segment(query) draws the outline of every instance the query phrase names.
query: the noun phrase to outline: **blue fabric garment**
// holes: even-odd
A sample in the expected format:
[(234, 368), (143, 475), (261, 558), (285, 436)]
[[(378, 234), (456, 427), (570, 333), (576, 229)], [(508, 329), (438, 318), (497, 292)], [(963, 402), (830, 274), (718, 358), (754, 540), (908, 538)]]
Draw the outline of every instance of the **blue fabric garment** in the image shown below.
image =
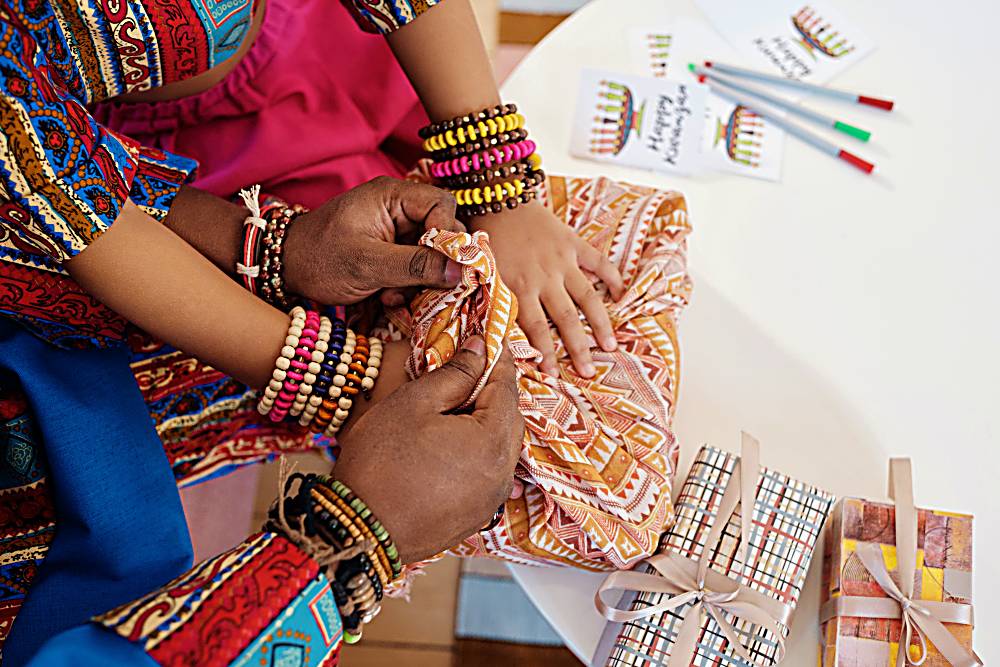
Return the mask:
[(140, 644), (131, 642), (95, 624), (87, 624), (64, 632), (46, 642), (31, 660), (27, 667), (157, 667), (157, 663), (145, 652)]
[(48, 463), (56, 507), (57, 526), (54, 540), (4, 649), (4, 667), (25, 665), (42, 643), (67, 629), (86, 623), (89, 617), (146, 594), (187, 570), (194, 557), (174, 476), (128, 365), (127, 351), (123, 348), (68, 351), (54, 348), (13, 323), (0, 319), (0, 370), (18, 377), (36, 418)]

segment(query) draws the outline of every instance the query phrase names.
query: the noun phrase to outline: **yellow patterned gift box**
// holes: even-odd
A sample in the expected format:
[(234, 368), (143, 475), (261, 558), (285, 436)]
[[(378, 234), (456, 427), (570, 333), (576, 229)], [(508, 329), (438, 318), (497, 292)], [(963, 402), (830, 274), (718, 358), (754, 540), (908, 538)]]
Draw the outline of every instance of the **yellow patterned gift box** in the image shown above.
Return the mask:
[(910, 664), (925, 667), (971, 667), (983, 664), (972, 650), (973, 624), (972, 589), (972, 515), (914, 508), (911, 469), (909, 459), (893, 459), (890, 463), (890, 494), (895, 504), (846, 497), (837, 503), (828, 522), (823, 565), (823, 594), (820, 663), (822, 667), (903, 667)]

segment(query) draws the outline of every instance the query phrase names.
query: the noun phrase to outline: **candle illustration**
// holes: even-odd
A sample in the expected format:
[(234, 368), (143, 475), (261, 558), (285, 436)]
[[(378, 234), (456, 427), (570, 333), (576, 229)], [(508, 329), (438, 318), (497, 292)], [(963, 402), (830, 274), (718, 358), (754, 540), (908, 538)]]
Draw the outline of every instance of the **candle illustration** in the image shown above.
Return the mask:
[(592, 155), (611, 156), (618, 155), (624, 148), (631, 136), (640, 134), (645, 102), (637, 110), (632, 92), (627, 86), (614, 82), (605, 80), (599, 85), (597, 114), (593, 119), (591, 131), (591, 142), (589, 150)]
[(816, 53), (818, 52), (830, 58), (839, 58), (853, 51), (855, 47), (828, 22), (823, 19), (814, 9), (807, 5), (803, 7), (791, 17), (792, 23), (799, 35), (798, 42), (813, 59), (817, 59)]
[(760, 153), (764, 129), (764, 122), (762, 118), (747, 108), (741, 105), (735, 107), (725, 123), (721, 118), (717, 118), (717, 130), (713, 147), (724, 145), (726, 153), (733, 162), (753, 168), (760, 167)]
[(662, 78), (667, 76), (667, 69), (672, 41), (672, 36), (668, 34), (663, 34), (651, 33), (646, 35), (650, 66), (654, 77)]

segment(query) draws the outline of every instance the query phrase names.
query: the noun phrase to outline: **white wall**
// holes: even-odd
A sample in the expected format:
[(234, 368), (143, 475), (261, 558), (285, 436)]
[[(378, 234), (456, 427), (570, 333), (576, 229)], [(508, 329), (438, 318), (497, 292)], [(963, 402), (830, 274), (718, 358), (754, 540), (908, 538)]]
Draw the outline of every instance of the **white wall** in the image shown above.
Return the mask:
[(572, 12), (585, 4), (589, 0), (501, 0), (500, 4), (503, 11), (526, 13), (551, 14), (564, 14)]

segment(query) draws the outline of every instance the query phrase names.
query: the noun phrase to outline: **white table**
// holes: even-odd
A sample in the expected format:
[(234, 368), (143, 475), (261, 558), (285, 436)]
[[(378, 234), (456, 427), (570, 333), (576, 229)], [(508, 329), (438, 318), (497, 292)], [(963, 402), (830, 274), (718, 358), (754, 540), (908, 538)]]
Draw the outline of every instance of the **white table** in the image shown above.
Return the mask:
[[(857, 151), (877, 162), (881, 171), (870, 178), (791, 139), (786, 147), (783, 182), (773, 183), (726, 175), (691, 178), (671, 177), (572, 159), (568, 153), (569, 125), (581, 66), (631, 71), (623, 31), (636, 24), (661, 25), (678, 16), (702, 17), (690, 0), (596, 0), (568, 19), (532, 52), (504, 86), (504, 97), (521, 104), (551, 172), (610, 176), (680, 190), (687, 196), (694, 228), (689, 254), (695, 285), (693, 304), (681, 322), (683, 369), (676, 426), (682, 445), (681, 470), (685, 471), (701, 442), (736, 450), (741, 427), (763, 441), (762, 462), (843, 495), (884, 496), (886, 457), (906, 454), (914, 459), (918, 505), (976, 513), (975, 542), (976, 648), (987, 664), (1000, 659), (1000, 604), (987, 598), (1000, 584), (1000, 468), (998, 414), (1000, 366), (1000, 297), (1000, 217), (997, 213), (1000, 91), (995, 72), (1000, 4), (945, 5), (927, 0), (836, 0), (837, 5), (877, 40), (878, 51), (834, 80), (838, 86), (894, 97), (898, 109), (890, 114), (818, 103), (874, 131), (874, 143)], [(599, 578), (576, 571), (514, 567), (516, 578), (580, 659), (590, 660), (603, 625), (591, 602)], [(819, 558), (815, 559), (789, 642), (788, 666), (816, 665)]]

